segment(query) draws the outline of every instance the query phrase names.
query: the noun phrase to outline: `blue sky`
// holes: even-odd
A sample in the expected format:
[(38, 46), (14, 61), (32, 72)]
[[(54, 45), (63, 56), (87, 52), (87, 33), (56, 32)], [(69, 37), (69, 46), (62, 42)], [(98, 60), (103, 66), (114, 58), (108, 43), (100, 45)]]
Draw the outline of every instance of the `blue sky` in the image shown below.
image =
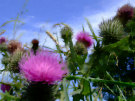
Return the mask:
[[(96, 33), (98, 34), (98, 25), (103, 19), (107, 19), (113, 17), (116, 13), (117, 9), (124, 4), (129, 3), (135, 6), (135, 1), (133, 0), (29, 0), (25, 7), (24, 5), (26, 1), (27, 0), (0, 0), (0, 15), (1, 19), (0, 21), (0, 25), (4, 23), (4, 22), (12, 19), (15, 18), (20, 11), (23, 11), (21, 16), (19, 16), (20, 18), (25, 24), (19, 27), (18, 27), (16, 31), (17, 35), (16, 38), (19, 34), (23, 34), (23, 35), (20, 39), (23, 43), (28, 42), (30, 42), (33, 38), (37, 38), (40, 39), (41, 43), (43, 43), (45, 39), (46, 41), (45, 45), (53, 47), (55, 47), (55, 45), (49, 38), (45, 33), (45, 30), (47, 30), (51, 32), (51, 33), (56, 32), (58, 33), (59, 29), (51, 28), (54, 24), (63, 22), (70, 25), (73, 29), (74, 34), (82, 30), (82, 25), (85, 27), (86, 31), (89, 31), (88, 27), (84, 18), (87, 17), (90, 21)], [(3, 35), (10, 39), (13, 35), (13, 24), (15, 23), (11, 23), (1, 29), (6, 29), (6, 33)]]
[[(29, 0), (26, 6), (26, 8), (28, 11), (28, 13), (26, 13), (26, 16), (34, 16), (36, 21), (49, 21), (47, 20), (54, 22), (66, 22), (68, 20), (72, 20), (72, 18), (82, 16), (83, 13), (86, 12), (90, 14), (91, 15), (107, 9), (113, 5), (115, 5), (122, 1), (123, 0), (39, 0)], [(2, 16), (0, 16), (4, 19), (7, 18), (7, 19), (15, 17), (17, 13), (21, 10), (23, 5), (25, 1), (26, 0), (1, 0), (0, 11), (1, 13), (2, 11)]]

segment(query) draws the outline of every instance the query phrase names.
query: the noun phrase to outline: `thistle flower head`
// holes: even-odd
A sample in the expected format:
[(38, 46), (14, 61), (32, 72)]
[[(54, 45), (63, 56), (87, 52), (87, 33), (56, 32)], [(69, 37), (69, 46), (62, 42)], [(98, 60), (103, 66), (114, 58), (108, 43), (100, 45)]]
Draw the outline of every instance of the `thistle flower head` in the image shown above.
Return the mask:
[(114, 43), (120, 40), (123, 36), (124, 31), (123, 26), (118, 19), (114, 19), (116, 20), (109, 20), (101, 22), (100, 26), (99, 24), (100, 32), (100, 36), (103, 37), (103, 43), (107, 45), (107, 44)]
[(122, 21), (123, 24), (126, 24), (127, 21), (133, 18), (134, 13), (134, 9), (131, 5), (127, 4), (118, 9), (117, 14), (118, 18)]
[(92, 46), (93, 42), (92, 38), (88, 35), (90, 34), (86, 32), (81, 32), (79, 33), (78, 33), (76, 38), (78, 42), (82, 42), (87, 48), (91, 46)]
[(9, 41), (8, 45), (8, 49), (9, 53), (13, 53), (18, 49), (22, 50), (22, 46), (21, 43), (15, 40), (10, 40), (12, 41)]
[(19, 63), (19, 64), (21, 71), (24, 75), (29, 81), (40, 82), (51, 84), (55, 83), (55, 82), (60, 80), (64, 77), (62, 76), (67, 73), (67, 71), (66, 64), (64, 62), (60, 62), (61, 59), (54, 53), (43, 50), (41, 51), (37, 51), (36, 55), (35, 56), (33, 52), (28, 53), (30, 54), (28, 56), (28, 54), (24, 57), (22, 59)]
[(1, 37), (0, 40), (0, 44), (5, 43), (7, 40), (6, 41), (5, 37)]
[(11, 86), (6, 84), (1, 84), (1, 89), (3, 92), (8, 91), (10, 90)]

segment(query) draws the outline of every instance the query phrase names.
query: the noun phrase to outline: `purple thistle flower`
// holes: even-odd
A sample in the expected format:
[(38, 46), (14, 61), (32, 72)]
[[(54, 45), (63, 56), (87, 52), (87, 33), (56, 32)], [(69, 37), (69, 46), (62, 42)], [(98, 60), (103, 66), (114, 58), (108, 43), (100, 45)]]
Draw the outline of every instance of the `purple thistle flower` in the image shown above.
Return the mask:
[(6, 37), (1, 37), (0, 40), (0, 44), (1, 44), (7, 41), (5, 38)]
[(13, 54), (11, 53), (13, 53), (18, 49), (23, 51), (22, 44), (16, 40), (10, 40), (7, 46), (9, 53)]
[(24, 57), (22, 59), (19, 63), (19, 64), (21, 71), (28, 80), (28, 81), (41, 82), (51, 84), (55, 83), (56, 81), (60, 81), (63, 77), (68, 71), (66, 67), (66, 64), (63, 62), (60, 63), (60, 57), (54, 53), (53, 52), (49, 52), (44, 50), (40, 51), (37, 51), (36, 55), (35, 56), (33, 52), (30, 52), (29, 56), (28, 54)]
[(118, 9), (117, 13), (118, 19), (119, 17), (121, 21), (122, 19), (122, 23), (125, 24), (126, 24), (128, 20), (132, 19), (134, 15), (134, 8), (129, 4), (127, 4)]
[(127, 19), (131, 19), (132, 18), (134, 13), (134, 9), (131, 5), (127, 4), (123, 6), (119, 9), (118, 10), (118, 16), (123, 17), (123, 16), (129, 18)]
[(5, 84), (1, 84), (1, 89), (5, 94), (5, 91), (9, 91), (11, 87), (10, 85)]
[(93, 42), (92, 38), (88, 35), (90, 34), (86, 32), (81, 32), (79, 33), (78, 33), (76, 38), (78, 42), (82, 42), (87, 48), (91, 46), (92, 46)]

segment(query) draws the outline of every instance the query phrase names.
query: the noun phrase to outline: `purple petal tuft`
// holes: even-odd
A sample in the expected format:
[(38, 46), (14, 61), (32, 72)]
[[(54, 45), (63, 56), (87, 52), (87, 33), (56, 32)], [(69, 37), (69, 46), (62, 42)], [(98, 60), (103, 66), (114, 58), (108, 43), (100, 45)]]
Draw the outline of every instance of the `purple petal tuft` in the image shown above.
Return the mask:
[(63, 62), (60, 63), (60, 57), (57, 57), (59, 56), (55, 54), (55, 53), (42, 50), (43, 51), (38, 51), (35, 56), (33, 53), (34, 52), (30, 52), (29, 56), (28, 54), (24, 57), (22, 59), (19, 63), (19, 64), (21, 71), (24, 75), (29, 81), (42, 82), (50, 84), (56, 83), (54, 82), (59, 81), (63, 78), (64, 74), (67, 74), (68, 71), (65, 63)]
[(93, 42), (92, 38), (90, 37), (89, 33), (85, 32), (81, 32), (79, 33), (78, 33), (76, 38), (78, 42), (80, 42), (84, 43), (84, 44), (87, 48), (91, 46), (92, 46)]

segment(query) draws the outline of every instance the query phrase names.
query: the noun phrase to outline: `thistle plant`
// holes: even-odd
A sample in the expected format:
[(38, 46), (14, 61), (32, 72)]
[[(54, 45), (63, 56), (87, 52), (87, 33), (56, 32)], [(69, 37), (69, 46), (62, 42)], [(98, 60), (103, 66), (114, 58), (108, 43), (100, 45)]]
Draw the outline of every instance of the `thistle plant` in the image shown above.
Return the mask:
[(57, 99), (61, 101), (69, 101), (73, 98), (73, 101), (97, 101), (98, 99), (102, 100), (113, 101), (134, 101), (135, 97), (134, 90), (135, 84), (134, 76), (135, 70), (134, 56), (135, 48), (134, 40), (135, 24), (135, 16), (132, 16), (134, 12), (132, 12), (132, 6), (128, 5), (125, 5), (117, 11), (117, 16), (110, 20), (104, 20), (99, 26), (99, 36), (97, 36), (92, 28), (92, 26), (86, 18), (90, 32), (86, 32), (84, 27), (77, 32), (76, 41), (75, 45), (72, 39), (74, 34), (71, 28), (67, 25), (62, 23), (64, 26), (60, 31), (61, 38), (63, 39), (64, 46), (61, 45), (62, 42), (58, 42), (57, 38), (53, 34), (46, 30), (47, 35), (53, 40), (56, 45), (56, 49), (49, 48), (43, 45), (39, 44), (40, 40), (34, 39), (31, 42), (32, 46), (29, 45), (26, 47), (18, 40), (7, 39), (3, 37), (0, 38), (0, 43), (1, 65), (3, 67), (0, 71), (1, 74), (7, 72), (10, 74), (6, 76), (12, 80), (7, 83), (2, 80), (0, 81), (1, 87), (2, 92), (0, 93), (1, 97), (0, 100), (5, 101), (54, 101)]

